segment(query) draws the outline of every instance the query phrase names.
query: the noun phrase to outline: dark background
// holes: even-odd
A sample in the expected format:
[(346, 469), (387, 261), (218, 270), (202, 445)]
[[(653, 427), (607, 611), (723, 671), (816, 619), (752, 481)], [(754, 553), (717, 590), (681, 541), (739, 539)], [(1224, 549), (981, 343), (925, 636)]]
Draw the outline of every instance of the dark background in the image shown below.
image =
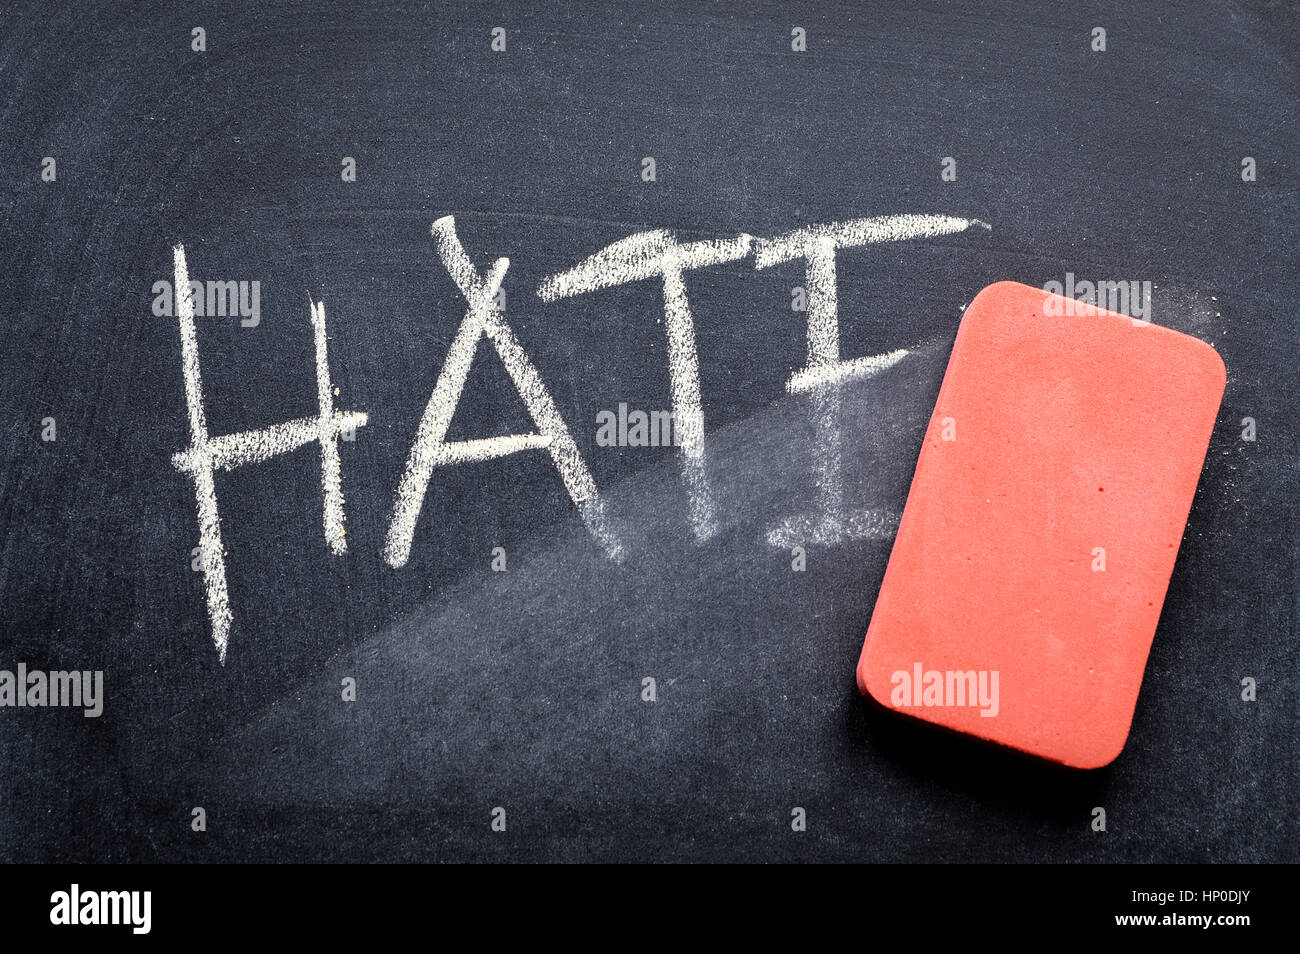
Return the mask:
[[(1294, 4), (816, 4), (478, 4), (8, 5), (0, 33), (0, 196), (6, 216), (0, 292), (0, 667), (105, 669), (106, 711), (0, 709), (0, 859), (82, 861), (299, 859), (1297, 861), (1297, 603), (1297, 16)], [(534, 294), (541, 279), (640, 229), (672, 228), (685, 239), (778, 234), (802, 225), (899, 211), (979, 217), (993, 228), (839, 255), (840, 318), (845, 356), (914, 350), (889, 372), (845, 388), (850, 501), (899, 512), (963, 306), (994, 280), (1132, 279), (1154, 282), (1153, 320), (1213, 342), (1228, 364), (1228, 388), (1124, 750), (1110, 768), (1081, 774), (1030, 762), (879, 713), (859, 698), (852, 673), (889, 552), (888, 538), (810, 548), (806, 574), (766, 541), (767, 529), (812, 502), (810, 407), (783, 387), (804, 356), (805, 316), (789, 309), (803, 263), (755, 271), (752, 258), (688, 276), (722, 532), (697, 546), (672, 450), (596, 447), (598, 410), (670, 406), (659, 287), (645, 282), (545, 305)], [(428, 226), (449, 212), (477, 266), (508, 255), (507, 316), (571, 428), (630, 553), (610, 564), (586, 535), (545, 453), (436, 471), (408, 565), (393, 571), (379, 556), (395, 486), (465, 304), (436, 257)], [(262, 324), (197, 320), (210, 432), (258, 428), (317, 410), (308, 295), (325, 300), (338, 405), (371, 416), (342, 454), (350, 552), (331, 557), (322, 541), (317, 447), (216, 477), (234, 622), (227, 665), (219, 666), (190, 549), (198, 542), (193, 485), (168, 459), (189, 442), (176, 320), (151, 315), (152, 282), (171, 278), (171, 245), (185, 243), (192, 277), (262, 282)], [(527, 415), (491, 349), (481, 344), (449, 437), (457, 439), (529, 430)], [(509, 550), (507, 573), (488, 571), (494, 546)], [(342, 677), (358, 678), (359, 701), (340, 702)], [(639, 701), (642, 677), (658, 680), (658, 703)], [(1240, 701), (1241, 677), (1258, 679), (1258, 702)], [(207, 53), (190, 52), (191, 27), (207, 29)], [(808, 52), (790, 51), (791, 27), (808, 30)], [(941, 157), (957, 158), (958, 181), (940, 181)], [(340, 181), (341, 157), (357, 158), (357, 182)], [(1092, 807), (1107, 808), (1108, 832), (1090, 831)], [(791, 832), (791, 807), (807, 808), (808, 831)], [(658, 182), (640, 180), (641, 157), (656, 157)], [(1256, 157), (1258, 182), (1240, 180), (1241, 157)], [(1092, 27), (1107, 28), (1107, 52), (1089, 50)], [(207, 809), (208, 832), (189, 830), (194, 805)], [(39, 179), (45, 155), (58, 159), (56, 184)], [(43, 417), (57, 418), (58, 441), (39, 440)], [(488, 828), (496, 805), (508, 809), (506, 833)], [(1245, 416), (1258, 421), (1257, 442), (1239, 439)], [(489, 48), (496, 25), (507, 28), (507, 52)]]

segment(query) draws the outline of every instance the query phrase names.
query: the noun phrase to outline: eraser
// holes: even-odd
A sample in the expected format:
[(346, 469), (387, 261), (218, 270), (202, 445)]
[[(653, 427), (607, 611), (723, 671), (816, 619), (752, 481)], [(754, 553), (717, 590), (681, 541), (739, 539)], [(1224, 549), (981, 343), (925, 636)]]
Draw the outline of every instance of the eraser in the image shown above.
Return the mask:
[(920, 456), (857, 669), (859, 689), (888, 709), (1063, 765), (1084, 769), (1105, 766), (1119, 754), (1126, 741), (1151, 644), (1226, 383), (1225, 365), (1213, 347), (1185, 334), (1017, 283), (1001, 282), (986, 287), (965, 311)]

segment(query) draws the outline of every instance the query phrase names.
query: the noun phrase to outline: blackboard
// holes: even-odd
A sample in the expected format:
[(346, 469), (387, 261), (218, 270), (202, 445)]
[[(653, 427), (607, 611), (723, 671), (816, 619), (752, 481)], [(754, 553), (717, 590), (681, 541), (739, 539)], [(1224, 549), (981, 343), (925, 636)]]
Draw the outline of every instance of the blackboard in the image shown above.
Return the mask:
[[(752, 4), (491, 4), (28, 5), (8, 15), (0, 46), (6, 222), (0, 357), (0, 667), (104, 672), (103, 715), (52, 709), (0, 709), (0, 859), (21, 861), (482, 860), (1297, 861), (1297, 324), (1297, 17), (1294, 5)], [(1152, 282), (1151, 320), (1210, 341), (1226, 360), (1229, 383), (1124, 752), (1109, 768), (1082, 774), (1037, 764), (880, 713), (857, 695), (852, 672), (962, 308), (991, 281), (1062, 282), (1067, 277)], [(679, 447), (601, 446), (598, 414), (671, 408), (662, 282), (647, 279), (547, 302), (538, 287), (616, 241), (661, 228), (683, 242), (771, 239), (800, 228), (894, 214), (977, 219), (988, 226), (840, 251), (835, 259), (841, 355), (906, 355), (840, 387), (842, 497), (870, 526), (805, 548), (806, 570), (771, 529), (818, 506), (816, 399), (785, 386), (807, 359), (807, 313), (795, 309), (802, 261), (757, 268), (753, 254), (686, 274), (716, 529), (698, 540)], [(479, 275), (506, 256), (502, 314), (570, 431), (624, 552), (615, 562), (591, 535), (545, 450), (435, 468), (405, 565), (384, 559), (385, 535), (411, 444), (467, 308), (430, 231), (446, 215)], [(171, 462), (191, 441), (177, 316), (154, 315), (156, 282), (171, 280), (177, 244), (194, 279), (260, 283), (258, 320), (195, 318), (207, 428), (223, 436), (318, 413), (311, 303), (324, 302), (336, 408), (369, 416), (339, 451), (348, 549), (336, 556), (323, 536), (320, 442), (215, 476), (232, 623), (222, 663), (207, 610), (194, 482)], [(501, 361), (480, 341), (447, 440), (526, 434), (534, 425)]]

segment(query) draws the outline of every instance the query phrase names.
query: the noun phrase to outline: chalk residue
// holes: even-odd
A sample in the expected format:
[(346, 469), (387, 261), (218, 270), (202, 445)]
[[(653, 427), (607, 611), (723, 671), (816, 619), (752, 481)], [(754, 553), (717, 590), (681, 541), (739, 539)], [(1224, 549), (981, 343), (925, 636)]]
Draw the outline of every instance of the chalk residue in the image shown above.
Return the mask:
[(745, 234), (733, 239), (700, 241), (681, 244), (666, 230), (652, 230), (627, 237), (594, 254), (571, 269), (544, 280), (537, 293), (546, 302), (649, 278), (661, 278), (668, 349), (669, 379), (675, 435), (680, 435), (682, 471), (688, 494), (692, 528), (697, 540), (707, 540), (717, 531), (717, 521), (708, 478), (703, 438), (704, 428), (697, 353), (692, 315), (682, 273), (744, 258), (752, 246), (753, 237)]
[(839, 383), (877, 373), (900, 362), (909, 352), (904, 349), (846, 361), (841, 360), (838, 322), (836, 254), (839, 249), (957, 233), (978, 225), (988, 230), (989, 226), (978, 220), (925, 214), (872, 217), (802, 228), (755, 244), (756, 267), (761, 269), (800, 258), (805, 260), (805, 283), (807, 294), (807, 364), (791, 376), (786, 386), (790, 393), (810, 392), (817, 431), (815, 469), (821, 514), (787, 521), (769, 534), (769, 542), (784, 547), (804, 542), (833, 543), (845, 538), (872, 537), (891, 525), (888, 515), (847, 512), (843, 498)]
[(879, 355), (863, 357), (846, 361), (842, 360), (815, 367), (807, 367), (795, 372), (787, 383), (787, 390), (791, 393), (808, 392), (854, 378), (871, 376), (896, 364), (910, 353), (907, 349), (898, 349)]
[(318, 439), (322, 447), (322, 487), (324, 536), (332, 552), (339, 555), (346, 550), (340, 466), (337, 442), (342, 434), (367, 424), (366, 413), (335, 411), (327, 358), (324, 303), (310, 304), (315, 343), (319, 414), (255, 430), (214, 437), (208, 436), (202, 389), (193, 300), (183, 245), (174, 247), (174, 266), (184, 379), (191, 434), (191, 447), (172, 456), (173, 465), (194, 479), (199, 528), (199, 556), (204, 578), (213, 638), (221, 661), (224, 665), (232, 616), (229, 604), (218, 508), (213, 475), (217, 468), (225, 470), (266, 460)]
[(334, 412), (332, 387), (328, 364), (325, 310), (323, 301), (311, 304), (311, 315), (314, 337), (318, 398), (317, 438), (320, 442), (321, 456), (324, 534), (333, 554), (340, 555), (346, 551), (343, 498), (341, 488), (341, 466), (337, 440), (341, 428), (360, 426), (365, 424), (365, 415), (358, 415), (361, 419), (348, 425)]
[(182, 350), (182, 364), (191, 435), (192, 466), (188, 468), (177, 462), (178, 467), (188, 470), (195, 483), (200, 552), (199, 557), (203, 572), (213, 639), (222, 663), (225, 659), (231, 619), (217, 505), (202, 392), (193, 300), (183, 246), (174, 247), (174, 287), (178, 294), (177, 308)]
[[(304, 417), (273, 425), (254, 431), (242, 432), (208, 438), (206, 453), (201, 453), (193, 447), (173, 455), (173, 464), (187, 473), (207, 458), (213, 469), (229, 471), (241, 466), (263, 462), (277, 455), (294, 450), (320, 438), (321, 428), (319, 417)], [(366, 425), (369, 416), (360, 412), (335, 413), (337, 423), (330, 426), (330, 434)], [(329, 491), (323, 487), (323, 494), (328, 507)], [(330, 542), (328, 517), (326, 539)]]
[(783, 549), (790, 549), (796, 546), (821, 545), (831, 546), (847, 540), (862, 540), (866, 539), (889, 540), (897, 531), (901, 514), (883, 509), (855, 509), (843, 513), (838, 520), (828, 519), (822, 514), (799, 514), (783, 520), (767, 532), (767, 541), (770, 546)]
[[(543, 382), (493, 300), (508, 267), (508, 258), (498, 258), (481, 278), (458, 239), (452, 215), (435, 220), (431, 229), (442, 262), (469, 305), (454, 339), (421, 420), (397, 491), (385, 547), (385, 558), (391, 567), (401, 567), (408, 561), (418, 519), (434, 467), (486, 460), (528, 449), (547, 449), (568, 493), (595, 538), (612, 558), (620, 557), (619, 543), (602, 518), (596, 485)], [(485, 335), (492, 343), (538, 429), (538, 433), (447, 443), (445, 436), (463, 390), (479, 339)]]

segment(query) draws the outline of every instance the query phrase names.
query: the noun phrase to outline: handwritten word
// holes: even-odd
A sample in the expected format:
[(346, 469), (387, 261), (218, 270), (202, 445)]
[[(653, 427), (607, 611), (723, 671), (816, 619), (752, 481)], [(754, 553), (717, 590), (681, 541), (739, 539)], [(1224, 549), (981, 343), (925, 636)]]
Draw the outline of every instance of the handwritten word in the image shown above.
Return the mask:
[[(667, 230), (646, 231), (616, 242), (539, 284), (537, 295), (547, 303), (643, 280), (659, 281), (666, 332), (674, 444), (679, 446), (693, 536), (702, 543), (717, 533), (718, 523), (707, 467), (698, 357), (686, 276), (697, 270), (754, 256), (760, 270), (803, 259), (808, 293), (807, 361), (785, 384), (788, 392), (812, 394), (818, 434), (816, 468), (820, 512), (772, 531), (768, 542), (783, 546), (791, 539), (828, 543), (875, 532), (874, 515), (848, 512), (843, 505), (837, 384), (884, 370), (906, 357), (906, 349), (854, 359), (840, 358), (835, 258), (839, 251), (880, 243), (948, 235), (987, 225), (978, 220), (939, 215), (891, 215), (802, 228), (768, 240), (743, 234), (735, 238), (681, 243)], [(433, 222), (432, 234), (440, 261), (466, 301), (466, 310), (421, 418), (396, 491), (382, 556), (393, 569), (407, 564), (429, 483), (435, 468), (502, 457), (526, 450), (545, 450), (591, 536), (611, 560), (623, 559), (622, 543), (607, 520), (597, 486), (538, 371), (507, 324), (498, 294), (510, 261), (499, 257), (480, 275), (461, 244), (451, 215)], [(207, 428), (194, 317), (198, 283), (190, 283), (183, 245), (174, 248), (174, 282), (191, 445), (171, 458), (175, 467), (193, 479), (200, 537), (197, 564), (203, 572), (213, 641), (224, 665), (232, 621), (213, 472), (265, 461), (313, 442), (320, 444), (323, 533), (332, 554), (347, 552), (339, 444), (368, 422), (367, 413), (336, 409), (328, 361), (324, 302), (309, 302), (315, 345), (319, 414), (256, 430), (212, 437)], [(462, 441), (445, 440), (480, 341), (486, 338), (505, 367), (536, 428), (534, 432)]]

